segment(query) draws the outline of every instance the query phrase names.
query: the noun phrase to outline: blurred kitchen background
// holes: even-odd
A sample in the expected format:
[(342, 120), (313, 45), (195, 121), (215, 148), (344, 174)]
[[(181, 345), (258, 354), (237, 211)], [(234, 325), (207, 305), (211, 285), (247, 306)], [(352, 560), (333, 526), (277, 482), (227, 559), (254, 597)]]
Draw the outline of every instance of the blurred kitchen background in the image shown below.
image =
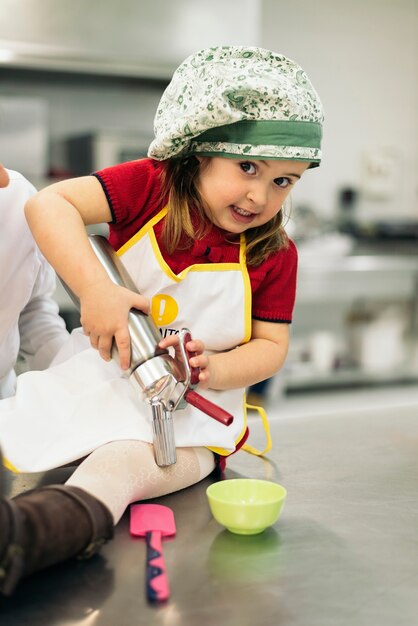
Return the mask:
[[(174, 69), (188, 54), (206, 46), (222, 44), (255, 45), (279, 51), (299, 62), (311, 78), (322, 99), (326, 115), (322, 166), (308, 173), (293, 194), (288, 230), (300, 249), (300, 271), (290, 353), (285, 369), (267, 387), (270, 399), (302, 391), (417, 384), (418, 374), (418, 9), (417, 0), (300, 0), (294, 3), (277, 0), (177, 0), (173, 2), (162, 0), (2, 0), (0, 19), (0, 155), (6, 166), (20, 171), (38, 187), (66, 177), (86, 174), (105, 166), (145, 155), (152, 136), (153, 113)], [(78, 324), (78, 316), (61, 286), (55, 294), (69, 328)]]

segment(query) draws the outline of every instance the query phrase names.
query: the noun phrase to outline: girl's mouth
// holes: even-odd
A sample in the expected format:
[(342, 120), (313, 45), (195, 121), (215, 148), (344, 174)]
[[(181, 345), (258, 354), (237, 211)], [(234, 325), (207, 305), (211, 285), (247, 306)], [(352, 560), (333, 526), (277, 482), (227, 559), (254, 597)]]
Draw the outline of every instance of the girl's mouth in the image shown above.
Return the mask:
[(231, 211), (233, 218), (237, 221), (242, 224), (248, 224), (252, 222), (255, 217), (255, 214), (245, 210), (233, 205), (231, 205)]

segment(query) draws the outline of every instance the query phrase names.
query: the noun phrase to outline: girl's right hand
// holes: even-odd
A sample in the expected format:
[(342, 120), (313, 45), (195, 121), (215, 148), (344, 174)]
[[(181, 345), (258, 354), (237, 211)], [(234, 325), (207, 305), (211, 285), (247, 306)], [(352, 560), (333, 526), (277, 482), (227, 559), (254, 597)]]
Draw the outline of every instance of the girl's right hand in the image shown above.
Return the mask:
[[(186, 343), (185, 347), (188, 352), (193, 355), (189, 359), (189, 363), (192, 368), (199, 368), (199, 388), (204, 389), (209, 388), (210, 377), (209, 364), (209, 359), (205, 352), (205, 347), (203, 342), (199, 340), (193, 339)], [(179, 345), (179, 335), (171, 335), (163, 339), (159, 342), (159, 346), (164, 349), (168, 349), (170, 347), (174, 347), (176, 354), (176, 358), (178, 361), (182, 361)]]
[(80, 296), (81, 323), (85, 334), (89, 337), (91, 346), (99, 351), (100, 356), (106, 361), (110, 361), (113, 341), (115, 341), (119, 356), (120, 367), (126, 371), (130, 366), (131, 352), (131, 343), (128, 325), (128, 314), (131, 309), (135, 308), (149, 314), (149, 301), (143, 296), (113, 283), (106, 279), (86, 288)]

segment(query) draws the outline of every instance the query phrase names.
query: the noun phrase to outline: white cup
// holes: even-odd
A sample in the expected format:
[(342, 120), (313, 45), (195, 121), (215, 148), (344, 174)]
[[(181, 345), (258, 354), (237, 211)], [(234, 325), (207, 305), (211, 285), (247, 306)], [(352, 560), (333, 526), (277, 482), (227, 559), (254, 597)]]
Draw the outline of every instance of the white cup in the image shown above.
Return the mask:
[(334, 369), (336, 354), (336, 338), (334, 334), (328, 331), (317, 331), (312, 334), (309, 340), (311, 361), (316, 372), (323, 373), (328, 373)]
[(402, 365), (405, 359), (405, 346), (403, 336), (403, 327), (400, 321), (396, 320), (379, 320), (369, 324), (363, 331), (360, 358), (360, 364), (363, 369), (368, 372), (384, 372), (395, 371), (398, 367)]

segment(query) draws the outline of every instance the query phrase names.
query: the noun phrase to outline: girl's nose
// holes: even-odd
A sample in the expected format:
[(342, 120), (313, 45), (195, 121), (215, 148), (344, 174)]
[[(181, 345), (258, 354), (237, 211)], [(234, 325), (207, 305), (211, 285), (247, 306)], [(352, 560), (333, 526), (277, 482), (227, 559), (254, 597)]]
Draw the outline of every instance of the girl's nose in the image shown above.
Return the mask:
[(253, 184), (246, 194), (247, 199), (257, 206), (265, 206), (267, 199), (267, 190), (265, 186), (260, 184)]

